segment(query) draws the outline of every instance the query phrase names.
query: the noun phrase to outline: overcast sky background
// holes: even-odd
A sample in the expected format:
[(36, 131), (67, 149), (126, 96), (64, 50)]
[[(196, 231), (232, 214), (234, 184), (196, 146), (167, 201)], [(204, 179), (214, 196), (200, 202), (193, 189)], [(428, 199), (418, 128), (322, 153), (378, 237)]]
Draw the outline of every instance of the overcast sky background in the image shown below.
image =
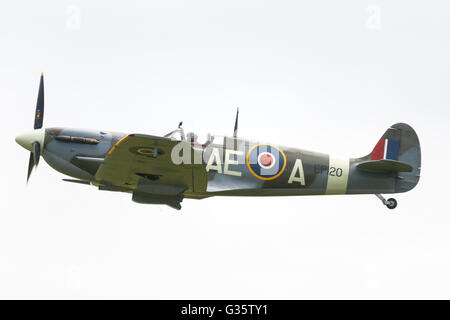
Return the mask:
[[(450, 4), (446, 1), (256, 1), (21, 1), (2, 3), (0, 13), (0, 94), (2, 108), (0, 234), (0, 298), (246, 298), (450, 298), (450, 219), (448, 207), (448, 148), (450, 116)], [(386, 209), (374, 195), (266, 198), (212, 198), (204, 200), (183, 200), (183, 210), (133, 203), (129, 194), (98, 191), (93, 187), (62, 182), (63, 175), (51, 169), (43, 160), (26, 186), (28, 153), (14, 142), (15, 135), (32, 129), (40, 71), (45, 72), (45, 127), (64, 126), (163, 135), (175, 128), (182, 119), (186, 130), (196, 131), (203, 140), (208, 132), (232, 135), (236, 107), (240, 106), (240, 136), (306, 149), (354, 157), (367, 155), (389, 125), (403, 121), (416, 128), (422, 147), (422, 179), (412, 192), (395, 195), (399, 206), (393, 211)]]

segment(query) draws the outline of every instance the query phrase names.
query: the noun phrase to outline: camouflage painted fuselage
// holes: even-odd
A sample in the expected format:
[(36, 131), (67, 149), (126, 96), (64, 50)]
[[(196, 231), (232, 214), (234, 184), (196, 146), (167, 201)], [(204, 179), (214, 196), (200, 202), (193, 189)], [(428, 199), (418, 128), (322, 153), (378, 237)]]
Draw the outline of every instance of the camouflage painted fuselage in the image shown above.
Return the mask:
[[(181, 201), (183, 197), (199, 199), (212, 196), (278, 196), (301, 195), (346, 194), (371, 194), (404, 192), (412, 189), (418, 182), (420, 174), (421, 158), (419, 141), (413, 129), (405, 124), (396, 124), (387, 130), (380, 141), (386, 144), (383, 156), (376, 158), (373, 154), (381, 152), (381, 145), (377, 145), (372, 154), (359, 158), (342, 158), (320, 153), (230, 138), (204, 145), (158, 137), (66, 128), (46, 128), (42, 154), (47, 163), (56, 170), (77, 179), (98, 186), (101, 190), (120, 191), (133, 193), (133, 200), (145, 203), (166, 203)], [(395, 159), (388, 155), (391, 141), (396, 141)], [(410, 165), (410, 170), (395, 169), (396, 162)], [(125, 154), (118, 158), (119, 148), (126, 149), (119, 152), (129, 152), (129, 160)], [(118, 160), (113, 163), (115, 156)]]

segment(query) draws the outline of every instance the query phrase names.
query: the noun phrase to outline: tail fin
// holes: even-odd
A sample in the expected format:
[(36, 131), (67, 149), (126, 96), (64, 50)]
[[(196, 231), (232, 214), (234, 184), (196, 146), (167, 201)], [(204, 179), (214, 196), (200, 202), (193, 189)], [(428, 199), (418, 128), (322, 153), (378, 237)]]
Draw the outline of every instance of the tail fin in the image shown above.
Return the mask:
[(413, 128), (406, 124), (402, 123), (397, 123), (389, 128), (383, 135), (369, 155), (360, 159), (362, 162), (357, 167), (362, 170), (376, 172), (396, 172), (395, 192), (405, 192), (414, 188), (417, 184), (420, 178), (421, 162), (421, 151), (418, 137)]

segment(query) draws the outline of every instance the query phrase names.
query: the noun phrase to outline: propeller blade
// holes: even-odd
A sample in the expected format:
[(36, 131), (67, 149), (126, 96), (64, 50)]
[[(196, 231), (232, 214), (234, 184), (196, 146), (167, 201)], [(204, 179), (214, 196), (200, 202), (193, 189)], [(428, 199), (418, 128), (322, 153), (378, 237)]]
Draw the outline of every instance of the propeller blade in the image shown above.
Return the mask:
[(34, 142), (33, 145), (33, 154), (34, 166), (37, 166), (39, 162), (40, 156), (40, 143), (38, 142)]
[[(39, 89), (37, 100), (35, 115), (34, 125), (34, 129), (41, 129), (43, 125), (44, 109), (44, 82), (43, 73), (41, 73)], [(34, 167), (38, 165), (40, 159), (40, 155), (41, 147), (39, 142), (35, 141), (32, 145), (33, 149), (30, 153), (29, 161), (28, 165), (27, 182), (28, 182)]]
[(37, 167), (40, 157), (40, 146), (39, 142), (35, 142), (32, 144), (33, 148), (33, 152), (30, 152), (30, 156), (28, 165), (27, 184), (34, 167)]
[(30, 154), (28, 166), (27, 182), (28, 184), (29, 179), (33, 169), (34, 165), (34, 157), (32, 152), (30, 152)]
[(38, 129), (42, 128), (43, 124), (44, 110), (44, 82), (43, 73), (41, 73), (41, 75), (39, 89), (36, 107), (35, 118), (34, 125), (34, 129)]

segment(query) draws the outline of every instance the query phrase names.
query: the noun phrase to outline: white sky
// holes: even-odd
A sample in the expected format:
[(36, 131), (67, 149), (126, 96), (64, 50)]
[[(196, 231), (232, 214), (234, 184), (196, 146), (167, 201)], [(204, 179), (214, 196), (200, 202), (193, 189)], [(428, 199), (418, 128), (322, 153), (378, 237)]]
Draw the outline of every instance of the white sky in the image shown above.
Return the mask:
[[(450, 84), (450, 6), (447, 1), (403, 1), (354, 1), (249, 1), (131, 1), (116, 3), (109, 1), (20, 1), (3, 4), (0, 13), (0, 86), (2, 111), (1, 143), (0, 262), (0, 298), (384, 298), (450, 298), (450, 221), (447, 198)], [(128, 194), (101, 192), (92, 187), (61, 182), (62, 176), (43, 162), (25, 185), (28, 153), (14, 142), (15, 136), (32, 128), (40, 71), (45, 71), (45, 127), (64, 126), (162, 135), (175, 128), (182, 119), (186, 130), (194, 130), (205, 138), (207, 132), (232, 134), (236, 106), (241, 107), (239, 135), (295, 147), (350, 156), (361, 156), (369, 153), (382, 133), (394, 122), (407, 122), (417, 130), (422, 146), (422, 179), (415, 190), (395, 196), (400, 205), (393, 212), (383, 207), (375, 195), (274, 198), (214, 198), (198, 201), (185, 199), (181, 213), (164, 207), (135, 204)]]

